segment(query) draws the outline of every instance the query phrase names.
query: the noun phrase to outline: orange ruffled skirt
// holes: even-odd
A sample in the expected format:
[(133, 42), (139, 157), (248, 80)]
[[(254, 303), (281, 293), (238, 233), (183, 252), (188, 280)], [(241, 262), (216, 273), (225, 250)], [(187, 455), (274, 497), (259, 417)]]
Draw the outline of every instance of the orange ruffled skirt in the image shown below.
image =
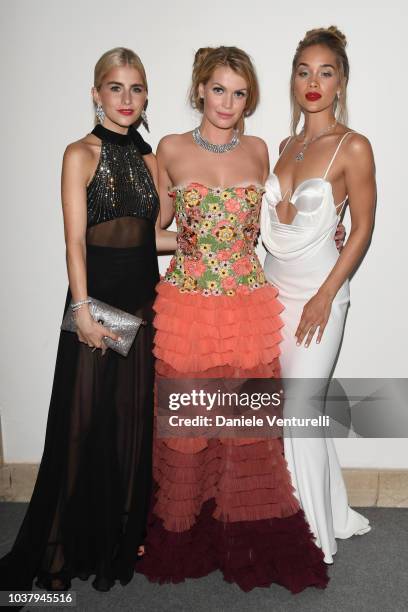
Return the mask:
[[(328, 580), (322, 552), (316, 545), (294, 493), (283, 452), (282, 439), (262, 439), (228, 438), (208, 439), (198, 438), (155, 438), (153, 460), (156, 489), (147, 532), (146, 553), (136, 566), (136, 571), (145, 574), (151, 581), (176, 583), (188, 578), (201, 577), (217, 569), (222, 571), (225, 580), (236, 583), (246, 592), (257, 586), (268, 587), (275, 581), (295, 593), (311, 585), (324, 589)], [(279, 315), (283, 308), (277, 298), (277, 290), (269, 284), (246, 295), (204, 297), (199, 294), (181, 293), (177, 287), (163, 280), (157, 287), (158, 295), (155, 304), (155, 349), (157, 377), (178, 378), (268, 378), (280, 376), (279, 360), (282, 322)]]

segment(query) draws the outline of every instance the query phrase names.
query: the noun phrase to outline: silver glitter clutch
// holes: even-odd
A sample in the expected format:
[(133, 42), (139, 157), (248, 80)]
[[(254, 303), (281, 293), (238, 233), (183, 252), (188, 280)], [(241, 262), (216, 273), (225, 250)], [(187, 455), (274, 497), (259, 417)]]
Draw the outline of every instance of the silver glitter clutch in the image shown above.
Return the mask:
[[(90, 298), (89, 310), (93, 319), (110, 329), (114, 333), (120, 336), (121, 340), (115, 341), (105, 336), (103, 340), (106, 346), (126, 357), (141, 325), (146, 325), (146, 321), (140, 318), (93, 298)], [(64, 331), (76, 332), (76, 324), (74, 314), (71, 307), (72, 301), (65, 315), (60, 329)]]

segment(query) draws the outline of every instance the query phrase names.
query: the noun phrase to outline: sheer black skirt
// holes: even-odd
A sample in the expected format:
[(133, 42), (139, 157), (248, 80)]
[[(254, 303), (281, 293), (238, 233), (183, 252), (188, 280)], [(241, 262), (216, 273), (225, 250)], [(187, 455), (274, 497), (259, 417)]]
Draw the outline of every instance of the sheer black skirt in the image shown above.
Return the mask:
[[(109, 349), (103, 357), (100, 350), (94, 352), (69, 332), (61, 331), (43, 455), (32, 499), (12, 550), (0, 562), (0, 590), (29, 590), (35, 577), (39, 586), (55, 589), (55, 578), (64, 588), (69, 588), (71, 578), (96, 575), (92, 585), (99, 590), (108, 590), (117, 578), (124, 584), (131, 579), (139, 545), (143, 543), (151, 490), (154, 363), (152, 353), (154, 288), (159, 278), (153, 233), (150, 239), (140, 246), (123, 248), (87, 245), (88, 295), (142, 317), (150, 323), (140, 329), (126, 359)], [(71, 298), (68, 291), (66, 309)]]

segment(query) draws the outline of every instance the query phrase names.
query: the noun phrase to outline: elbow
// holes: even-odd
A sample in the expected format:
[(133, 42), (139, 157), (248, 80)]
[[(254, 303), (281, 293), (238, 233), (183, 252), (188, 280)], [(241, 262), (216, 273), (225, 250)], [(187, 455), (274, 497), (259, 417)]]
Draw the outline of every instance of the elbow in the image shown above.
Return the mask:
[(66, 239), (66, 257), (69, 258), (77, 256), (79, 254), (85, 254), (86, 250), (86, 243), (84, 238), (79, 239)]
[(371, 239), (374, 224), (372, 219), (352, 224), (350, 234), (350, 238), (352, 238), (361, 245), (364, 250), (368, 245)]
[(374, 215), (370, 214), (365, 216), (361, 218), (355, 219), (352, 218), (351, 223), (351, 233), (361, 236), (370, 237), (373, 229), (374, 223)]

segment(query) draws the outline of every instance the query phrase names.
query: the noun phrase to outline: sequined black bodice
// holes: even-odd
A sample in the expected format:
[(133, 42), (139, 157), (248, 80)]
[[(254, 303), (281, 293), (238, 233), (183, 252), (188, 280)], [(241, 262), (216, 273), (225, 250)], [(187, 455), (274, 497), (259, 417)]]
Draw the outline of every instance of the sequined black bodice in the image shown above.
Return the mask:
[(87, 242), (109, 246), (133, 246), (141, 243), (140, 234), (144, 234), (156, 220), (159, 208), (159, 198), (151, 175), (143, 160), (142, 154), (151, 150), (138, 133), (133, 131), (126, 135), (119, 134), (105, 128), (101, 125), (97, 125), (92, 133), (102, 140), (100, 158), (96, 171), (87, 189)]

